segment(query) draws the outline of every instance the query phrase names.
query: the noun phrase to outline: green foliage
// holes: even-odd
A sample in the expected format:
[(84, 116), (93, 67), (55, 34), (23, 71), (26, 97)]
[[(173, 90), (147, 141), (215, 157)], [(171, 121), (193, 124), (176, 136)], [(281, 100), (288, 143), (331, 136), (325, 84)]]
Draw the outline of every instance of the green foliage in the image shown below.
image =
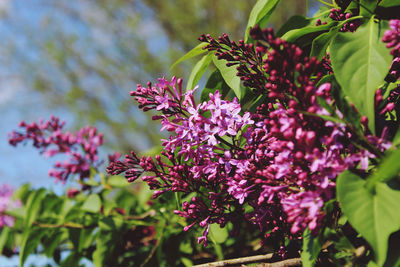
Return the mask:
[[(330, 82), (332, 102), (315, 97), (329, 115), (317, 115), (322, 119), (344, 125), (353, 131), (348, 145), (361, 147), (374, 155), (367, 170), (344, 171), (337, 179), (336, 194), (324, 207), (327, 216), (319, 233), (312, 233), (308, 228), (302, 235), (301, 257), (303, 266), (312, 266), (327, 262), (338, 266), (345, 265), (395, 266), (400, 264), (400, 258), (397, 252), (400, 241), (400, 192), (399, 187), (400, 129), (394, 137), (392, 147), (384, 153), (372, 149), (367, 137), (368, 130), (375, 134), (375, 113), (374, 100), (376, 89), (387, 89), (385, 97), (399, 84), (385, 81), (393, 58), (381, 40), (384, 32), (387, 28), (387, 22), (375, 14), (380, 7), (391, 7), (399, 5), (398, 1), (384, 0), (377, 5), (377, 1), (362, 0), (358, 1), (335, 1), (333, 5), (342, 7), (356, 16), (340, 21), (335, 21), (328, 16), (329, 10), (325, 6), (312, 17), (294, 16), (276, 33), (283, 39), (302, 47), (307, 56), (322, 59), (329, 51), (333, 72), (321, 77), (317, 86)], [(259, 247), (260, 237), (251, 230), (245, 231), (234, 237), (230, 236), (233, 226), (229, 223), (222, 228), (216, 224), (210, 225), (209, 234), (211, 242), (210, 247), (202, 248), (196, 242), (196, 237), (202, 234), (202, 229), (185, 232), (182, 227), (192, 223), (170, 212), (195, 195), (169, 191), (154, 202), (151, 191), (139, 183), (130, 184), (121, 176), (107, 176), (92, 169), (90, 179), (80, 182), (85, 189), (73, 196), (56, 195), (49, 190), (21, 187), (14, 196), (22, 202), (23, 206), (6, 212), (16, 218), (15, 227), (4, 227), (0, 233), (0, 251), (4, 253), (18, 247), (21, 267), (30, 254), (41, 253), (53, 258), (60, 266), (78, 266), (82, 259), (88, 259), (96, 266), (125, 266), (141, 264), (151, 266), (191, 266), (202, 257), (209, 261), (266, 251)], [(210, 94), (218, 90), (225, 99), (239, 98), (243, 110), (254, 111), (268, 94), (256, 94), (242, 84), (235, 65), (228, 67), (225, 60), (219, 60), (212, 52), (208, 52), (192, 67), (187, 84), (187, 91), (193, 89), (208, 70), (212, 71), (201, 91), (200, 101), (207, 101)], [(156, 10), (169, 7), (169, 13), (159, 13), (159, 21), (169, 37), (181, 36), (180, 43), (185, 51), (194, 45), (185, 38), (193, 38), (192, 33), (184, 36), (183, 30), (170, 20), (170, 14), (192, 23), (202, 22), (200, 18), (193, 16), (195, 7), (201, 8), (209, 1), (187, 2), (183, 7), (175, 8), (171, 1), (149, 1), (143, 1)], [(250, 44), (249, 29), (258, 23), (263, 28), (272, 16), (280, 0), (259, 0), (251, 10), (244, 39)], [(67, 67), (70, 57), (62, 52), (75, 53), (72, 38), (65, 43), (59, 44), (50, 42), (45, 46), (50, 56), (61, 66)], [(177, 60), (171, 67), (179, 73), (188, 61), (205, 53), (202, 48), (206, 43), (201, 43)], [(68, 93), (71, 103), (86, 95), (74, 70), (69, 70), (66, 76), (74, 82)], [(342, 26), (356, 20), (364, 23), (355, 33), (341, 33)], [(133, 55), (137, 58), (155, 59), (144, 47), (142, 55), (133, 54), (125, 45), (121, 44), (124, 55)], [(96, 112), (104, 106), (97, 96), (88, 96), (91, 108)], [(109, 84), (115, 83), (113, 76), (103, 69), (94, 69)], [(103, 113), (90, 115), (94, 121), (101, 119), (110, 125), (118, 125), (110, 118), (102, 118)], [(365, 129), (361, 121), (362, 114), (369, 118), (369, 129)], [(115, 66), (110, 58), (104, 57), (100, 62)], [(67, 258), (61, 259), (59, 254), (63, 251), (69, 252)], [(135, 80), (148, 73), (145, 67)], [(317, 19), (322, 19), (326, 24), (316, 26)], [(148, 68), (159, 67), (156, 59)], [(149, 153), (158, 154), (161, 148), (155, 148)], [(286, 239), (286, 245), (292, 245), (293, 240)], [(248, 229), (248, 225), (234, 226)], [(276, 249), (270, 244), (268, 251)], [(95, 66), (86, 66), (90, 71)], [(154, 131), (147, 129), (151, 136)]]
[(81, 209), (84, 211), (90, 212), (93, 213), (97, 213), (100, 211), (101, 207), (101, 201), (100, 197), (96, 194), (91, 194), (85, 201)]
[(228, 94), (229, 93), (234, 94), (224, 80), (220, 72), (217, 68), (210, 76), (203, 90), (202, 91), (200, 99), (201, 102), (205, 101), (209, 99), (209, 93), (214, 93), (217, 89), (221, 94), (225, 99), (225, 97), (229, 99)]
[(372, 17), (368, 22), (363, 25), (354, 33), (340, 33), (336, 35), (332, 42), (331, 49), (331, 54), (332, 66), (337, 80), (341, 86), (343, 91), (348, 97), (362, 115), (366, 115), (369, 120), (369, 129), (375, 133), (374, 95), (377, 89), (382, 84), (391, 64), (392, 57), (385, 45), (381, 40), (386, 24), (382, 22), (377, 22)]
[(383, 159), (381, 163), (378, 166), (377, 170), (367, 179), (366, 188), (371, 191), (373, 192), (375, 186), (377, 182), (386, 182), (394, 178), (395, 177), (397, 177), (400, 172), (400, 164), (398, 164), (400, 156), (400, 149), (396, 149), (394, 152), (388, 151), (388, 153), (387, 157)]
[(186, 89), (187, 91), (193, 89), (199, 81), (200, 79), (206, 71), (208, 67), (212, 60), (213, 55), (210, 53), (206, 54), (208, 55), (203, 56), (201, 60), (197, 62), (192, 71), (189, 77)]
[(307, 228), (305, 232), (303, 234), (303, 250), (301, 254), (301, 257), (303, 266), (308, 267), (314, 266), (315, 263), (322, 247), (322, 245), (320, 241), (317, 237), (312, 236), (311, 231)]
[(367, 17), (371, 17), (373, 15), (378, 2), (375, 0), (360, 0), (360, 15)]
[(272, 13), (278, 4), (279, 4), (280, 0), (258, 0), (256, 4), (254, 6), (250, 14), (247, 25), (245, 35), (245, 42), (248, 42), (250, 36), (249, 35), (249, 30), (256, 25), (260, 25), (261, 27), (265, 27)]
[(338, 177), (337, 186), (337, 195), (343, 212), (351, 224), (368, 242), (374, 250), (376, 263), (380, 266), (385, 262), (388, 249), (389, 235), (400, 229), (400, 215), (398, 211), (400, 208), (400, 190), (390, 187), (389, 184), (378, 182), (375, 185), (375, 192), (368, 191), (366, 187), (366, 181), (350, 171), (345, 171)]
[(205, 53), (207, 51), (202, 48), (207, 44), (205, 43), (201, 43), (199, 44), (188, 52), (183, 56), (180, 58), (173, 64), (172, 65), (170, 69), (174, 69), (177, 65), (184, 61), (197, 56)]
[(382, 0), (379, 4), (379, 6), (384, 7), (390, 7), (399, 6), (400, 4), (397, 0)]
[(291, 43), (295, 43), (301, 46), (305, 46), (311, 44), (314, 39), (323, 33), (328, 31), (333, 27), (337, 25), (337, 22), (331, 22), (325, 25), (315, 26), (308, 26), (298, 29), (294, 29), (287, 32), (281, 38)]
[(232, 90), (235, 94), (239, 100), (243, 97), (243, 90), (241, 84), (240, 78), (236, 75), (237, 71), (235, 66), (229, 66), (231, 67), (226, 66), (226, 60), (218, 60), (218, 58), (214, 56), (213, 57), (212, 59), (215, 66), (216, 66), (225, 82)]

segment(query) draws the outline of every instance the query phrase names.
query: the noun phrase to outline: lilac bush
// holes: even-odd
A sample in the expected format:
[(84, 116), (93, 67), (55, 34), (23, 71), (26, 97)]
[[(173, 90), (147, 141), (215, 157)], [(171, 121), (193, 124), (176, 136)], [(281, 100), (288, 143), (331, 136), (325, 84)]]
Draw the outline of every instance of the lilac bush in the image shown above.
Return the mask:
[[(108, 251), (109, 243), (102, 243), (102, 238), (107, 235), (108, 241), (119, 238), (112, 232), (119, 227), (128, 235), (123, 238), (123, 251), (154, 245), (144, 263), (158, 250), (159, 257), (165, 227), (175, 228), (168, 235), (173, 245), (175, 236), (188, 236), (192, 232), (197, 233), (197, 241), (206, 252), (210, 243), (219, 258), (224, 257), (223, 249), (233, 245), (242, 248), (242, 240), (261, 241), (259, 253), (274, 252), (273, 259), (292, 258), (305, 266), (326, 265), (350, 266), (355, 265), (397, 266), (400, 262), (396, 247), (399, 242), (400, 228), (398, 211), (400, 200), (399, 182), (400, 108), (399, 100), (400, 20), (385, 21), (387, 8), (393, 7), (393, 0), (377, 2), (363, 1), (359, 3), (333, 2), (334, 8), (323, 8), (315, 17), (305, 19), (307, 26), (299, 27), (290, 20), (276, 35), (272, 29), (259, 27), (273, 10), (273, 1), (259, 1), (258, 9), (252, 11), (244, 40), (232, 41), (226, 33), (217, 38), (204, 34), (199, 39), (203, 44), (189, 52), (184, 58), (205, 54), (193, 70), (186, 91), (181, 78), (160, 78), (155, 84), (139, 85), (130, 94), (143, 112), (153, 111), (153, 120), (160, 121), (160, 130), (168, 132), (168, 137), (160, 141), (162, 149), (158, 155), (148, 156), (132, 151), (121, 159), (119, 152), (109, 156), (108, 177), (100, 174), (101, 182), (96, 184), (105, 188), (98, 194), (74, 188), (68, 189), (66, 199), (77, 202), (87, 198), (80, 206), (85, 218), (98, 219), (99, 227), (95, 252), (91, 255), (98, 267), (105, 263), (95, 260)], [(81, 180), (89, 177), (91, 168), (100, 166), (97, 149), (105, 141), (95, 128), (86, 127), (75, 133), (62, 132), (64, 124), (52, 116), (51, 121), (20, 125), (25, 131), (10, 134), (9, 141), (12, 146), (30, 140), (46, 156), (65, 154), (69, 159), (63, 163), (57, 162), (49, 175), (65, 182), (73, 173)], [(129, 183), (140, 179), (148, 184), (154, 200), (145, 204), (143, 199), (128, 204), (142, 211), (142, 205), (155, 208), (139, 216), (126, 216), (131, 208), (126, 203), (123, 208), (108, 201), (108, 190), (126, 184), (123, 174)], [(192, 87), (212, 61), (216, 68), (210, 76), (198, 101), (196, 97), (198, 86)], [(193, 255), (192, 244), (186, 241), (179, 249)], [(91, 226), (80, 222), (71, 227), (86, 230)], [(247, 226), (260, 230), (249, 233)], [(141, 242), (132, 243), (127, 238), (135, 238)], [(124, 196), (120, 198), (122, 205), (128, 201)], [(126, 228), (120, 226), (128, 221), (132, 223)], [(147, 223), (139, 220), (151, 216)]]
[[(343, 123), (322, 120), (321, 116), (335, 116), (339, 119), (344, 118), (331, 97), (331, 83), (317, 84), (321, 76), (329, 71), (322, 62), (305, 57), (301, 49), (275, 37), (270, 29), (263, 30), (255, 28), (251, 31), (253, 39), (259, 40), (254, 48), (241, 42), (237, 44), (224, 35), (216, 40), (207, 35), (200, 39), (210, 44), (204, 48), (213, 51), (221, 59), (227, 59), (229, 65), (238, 65), (238, 74), (247, 85), (267, 95), (265, 104), (260, 105), (255, 113), (243, 112), (236, 98), (231, 101), (221, 99), (219, 91), (209, 95), (209, 100), (196, 105), (192, 90), (182, 94), (181, 80), (173, 78), (171, 82), (161, 79), (154, 87), (149, 83), (147, 89), (139, 85), (137, 91), (132, 92), (143, 111), (154, 109), (161, 113), (152, 118), (161, 120), (162, 127), (173, 134), (162, 142), (163, 147), (162, 156), (138, 158), (133, 151), (122, 160), (110, 164), (107, 170), (112, 174), (125, 173), (130, 182), (135, 180), (144, 172), (154, 174), (142, 176), (153, 191), (155, 198), (167, 192), (197, 193), (190, 201), (182, 203), (182, 209), (174, 212), (188, 219), (190, 224), (185, 227), (185, 231), (197, 224), (205, 229), (199, 240), (206, 245), (209, 225), (215, 222), (223, 226), (228, 222), (238, 225), (243, 213), (245, 219), (258, 225), (267, 238), (273, 235), (281, 236), (282, 243), (289, 227), (291, 238), (297, 238), (307, 227), (316, 235), (326, 216), (325, 203), (335, 197), (335, 178), (344, 171), (357, 168), (366, 171), (369, 161), (391, 146), (390, 142), (372, 135), (366, 135), (368, 146), (364, 148), (350, 142), (357, 134)], [(332, 106), (330, 111), (320, 106), (321, 100)], [(247, 205), (252, 208), (251, 212), (243, 212)], [(268, 54), (268, 60), (263, 61), (264, 54)]]

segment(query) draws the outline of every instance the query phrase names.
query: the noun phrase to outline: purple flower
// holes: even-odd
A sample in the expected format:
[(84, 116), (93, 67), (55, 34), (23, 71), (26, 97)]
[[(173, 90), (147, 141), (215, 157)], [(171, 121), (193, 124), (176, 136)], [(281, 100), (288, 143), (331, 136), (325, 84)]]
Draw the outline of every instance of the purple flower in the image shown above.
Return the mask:
[(280, 201), (284, 210), (288, 216), (288, 222), (292, 223), (291, 232), (294, 234), (300, 231), (302, 231), (307, 227), (312, 231), (316, 229), (319, 225), (323, 217), (323, 213), (321, 210), (324, 204), (324, 202), (317, 192), (304, 191), (296, 194), (292, 194), (286, 198), (284, 198)]
[(18, 125), (26, 131), (22, 132), (18, 132), (14, 131), (9, 134), (9, 143), (14, 146), (20, 143), (32, 139), (34, 147), (38, 148), (43, 155), (47, 157), (51, 157), (60, 154), (64, 154), (69, 158), (63, 162), (56, 162), (55, 168), (49, 171), (49, 175), (56, 178), (58, 181), (65, 182), (71, 174), (79, 175), (79, 179), (84, 179), (90, 176), (90, 166), (97, 167), (100, 163), (98, 156), (98, 147), (104, 143), (103, 134), (98, 132), (95, 127), (86, 126), (74, 133), (64, 132), (62, 130), (66, 122), (62, 122), (57, 118), (53, 116), (47, 121), (39, 120), (39, 124), (34, 122), (29, 124), (22, 122)]
[(13, 190), (10, 186), (6, 184), (2, 184), (1, 186), (0, 184), (0, 229), (6, 226), (12, 227), (14, 225), (15, 219), (15, 218), (7, 214), (6, 213), (7, 210), (15, 208), (20, 206), (21, 205), (19, 201), (12, 201)]

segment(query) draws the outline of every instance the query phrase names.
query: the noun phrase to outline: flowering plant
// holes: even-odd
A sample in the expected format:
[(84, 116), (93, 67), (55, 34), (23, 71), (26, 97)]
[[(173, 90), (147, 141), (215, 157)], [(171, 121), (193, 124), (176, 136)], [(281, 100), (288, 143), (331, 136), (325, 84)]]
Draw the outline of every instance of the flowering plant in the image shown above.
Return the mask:
[[(192, 50), (179, 61), (204, 53), (202, 58), (194, 67), (185, 90), (182, 79), (159, 79), (156, 84), (139, 85), (131, 94), (144, 112), (152, 110), (156, 112), (152, 119), (161, 121), (162, 129), (169, 132), (168, 138), (161, 140), (162, 150), (158, 156), (139, 156), (134, 150), (120, 160), (117, 155), (111, 156), (107, 171), (113, 177), (123, 174), (130, 183), (140, 178), (149, 186), (156, 203), (175, 199), (177, 206), (170, 214), (182, 227), (182, 235), (202, 229), (196, 241), (207, 247), (211, 240), (219, 257), (224, 257), (220, 244), (228, 246), (228, 234), (233, 241), (254, 239), (261, 242), (260, 252), (273, 252), (272, 260), (284, 260), (288, 264), (310, 266), (317, 264), (352, 265), (400, 265), (400, 259), (395, 247), (400, 243), (400, 218), (397, 212), (400, 203), (399, 178), (400, 168), (399, 93), (400, 21), (389, 11), (400, 6), (395, 0), (373, 1), (333, 1), (332, 8), (323, 7), (311, 18), (291, 19), (276, 33), (271, 29), (263, 27), (280, 0), (259, 0), (251, 12), (245, 38), (236, 42), (224, 34), (217, 38), (204, 34), (198, 39), (203, 43)], [(14, 145), (29, 138), (47, 155), (64, 152), (71, 157), (69, 162), (55, 164), (62, 171), (52, 171), (50, 175), (64, 181), (72, 174), (78, 174), (81, 182), (90, 176), (90, 167), (98, 167), (97, 148), (103, 141), (94, 128), (87, 128), (75, 134), (60, 134), (62, 126), (54, 117), (51, 122), (28, 125), (23, 123), (26, 133), (12, 133), (10, 143)], [(213, 69), (201, 93), (200, 101), (196, 100), (197, 84), (207, 68)], [(72, 149), (75, 145), (81, 147), (83, 155)], [(246, 227), (254, 227), (254, 234), (248, 234)], [(50, 136), (44, 137), (42, 133), (50, 130)]]

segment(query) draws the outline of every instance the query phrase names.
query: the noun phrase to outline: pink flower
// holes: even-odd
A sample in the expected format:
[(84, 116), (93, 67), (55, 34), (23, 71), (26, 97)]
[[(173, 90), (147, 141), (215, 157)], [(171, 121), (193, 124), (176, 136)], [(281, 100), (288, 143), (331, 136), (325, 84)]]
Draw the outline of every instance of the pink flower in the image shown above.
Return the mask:
[(24, 128), (25, 132), (19, 132), (13, 131), (9, 136), (9, 143), (14, 146), (20, 143), (32, 139), (34, 147), (38, 148), (43, 155), (47, 157), (51, 157), (60, 154), (66, 155), (68, 159), (63, 162), (58, 162), (54, 165), (54, 169), (49, 170), (49, 175), (56, 178), (59, 181), (65, 182), (71, 174), (77, 174), (81, 180), (90, 176), (90, 166), (96, 167), (101, 164), (98, 158), (98, 147), (104, 143), (103, 134), (98, 132), (95, 127), (86, 126), (74, 133), (64, 132), (62, 130), (66, 122), (62, 122), (57, 118), (53, 116), (47, 121), (39, 120), (39, 123), (26, 124), (25, 122), (20, 122), (20, 127)]
[(20, 206), (21, 205), (19, 201), (16, 201), (12, 202), (13, 189), (8, 185), (7, 184), (4, 184), (0, 185), (0, 229), (6, 226), (12, 227), (14, 225), (15, 219), (15, 218), (7, 214), (6, 213), (7, 210), (15, 208)]
[(300, 231), (303, 231), (307, 226), (311, 231), (317, 229), (324, 215), (322, 210), (321, 210), (324, 205), (323, 199), (315, 192), (306, 191), (295, 194), (292, 194), (286, 198), (284, 198), (280, 201), (284, 210), (288, 216), (288, 222), (292, 223), (291, 232), (294, 234)]

